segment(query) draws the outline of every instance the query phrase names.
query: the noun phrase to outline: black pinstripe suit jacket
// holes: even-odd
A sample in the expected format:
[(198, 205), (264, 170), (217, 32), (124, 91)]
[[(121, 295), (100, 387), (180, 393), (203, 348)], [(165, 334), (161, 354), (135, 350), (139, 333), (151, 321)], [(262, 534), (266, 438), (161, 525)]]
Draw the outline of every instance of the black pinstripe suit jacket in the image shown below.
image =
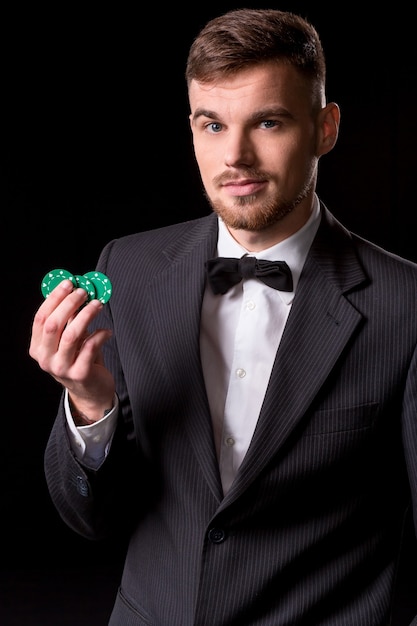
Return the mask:
[[(390, 622), (405, 520), (412, 513), (417, 527), (417, 266), (388, 253), (349, 232), (322, 206), (322, 222), (305, 264), (250, 448), (229, 493), (223, 499), (199, 354), (200, 311), (205, 284), (204, 262), (216, 252), (217, 222), (215, 215), (122, 238), (107, 245), (97, 265), (113, 282), (113, 295), (98, 324), (113, 327), (113, 336), (105, 350), (106, 363), (116, 378), (122, 413), (109, 456), (96, 473), (78, 464), (70, 450), (61, 405), (45, 454), (46, 478), (52, 498), (65, 523), (86, 537), (102, 537), (128, 523), (131, 535), (120, 591), (109, 623), (113, 626), (387, 626)], [(417, 607), (409, 623), (417, 624)]]

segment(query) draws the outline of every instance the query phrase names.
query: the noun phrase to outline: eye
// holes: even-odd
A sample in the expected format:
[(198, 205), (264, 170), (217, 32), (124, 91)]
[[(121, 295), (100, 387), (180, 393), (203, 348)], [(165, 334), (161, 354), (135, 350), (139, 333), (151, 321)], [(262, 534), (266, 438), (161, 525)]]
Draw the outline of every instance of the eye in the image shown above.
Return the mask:
[(266, 129), (273, 128), (279, 125), (277, 121), (273, 120), (265, 120), (260, 123), (260, 126), (266, 128)]
[(205, 126), (205, 128), (209, 133), (213, 133), (214, 134), (219, 133), (222, 129), (222, 125), (219, 123), (215, 122), (211, 122)]

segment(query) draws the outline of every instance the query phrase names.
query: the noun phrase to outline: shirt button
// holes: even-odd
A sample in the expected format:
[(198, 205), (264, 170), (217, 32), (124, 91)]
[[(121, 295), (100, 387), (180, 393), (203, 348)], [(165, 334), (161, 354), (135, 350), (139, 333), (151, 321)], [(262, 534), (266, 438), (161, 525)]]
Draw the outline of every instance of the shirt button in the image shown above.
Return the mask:
[(254, 301), (250, 300), (246, 303), (246, 308), (251, 311), (255, 309), (256, 307), (256, 305)]
[(217, 544), (221, 543), (225, 540), (226, 536), (226, 534), (224, 530), (220, 528), (211, 528), (208, 533), (208, 537), (211, 542)]
[(229, 436), (225, 439), (225, 442), (226, 446), (231, 447), (235, 444), (235, 441), (233, 437)]
[(240, 368), (239, 367), (236, 371), (236, 373), (237, 377), (242, 378), (244, 378), (246, 375), (246, 371), (244, 369)]

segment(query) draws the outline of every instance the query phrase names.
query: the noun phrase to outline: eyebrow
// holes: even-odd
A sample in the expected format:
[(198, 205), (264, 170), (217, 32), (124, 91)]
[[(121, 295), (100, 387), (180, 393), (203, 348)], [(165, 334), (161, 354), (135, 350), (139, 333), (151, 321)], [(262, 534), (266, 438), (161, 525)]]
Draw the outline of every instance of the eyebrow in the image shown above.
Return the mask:
[(193, 121), (198, 119), (200, 117), (205, 117), (211, 119), (215, 119), (219, 117), (214, 111), (206, 110), (208, 109), (197, 108), (192, 116), (193, 120)]
[[(268, 119), (272, 117), (288, 117), (292, 118), (293, 116), (288, 110), (283, 107), (274, 107), (260, 110), (255, 112), (249, 116), (248, 120), (254, 122), (263, 120)], [(209, 119), (220, 119), (220, 116), (216, 112), (206, 109), (201, 108), (197, 108), (193, 114), (192, 117), (193, 122), (197, 120), (200, 117), (205, 117)]]

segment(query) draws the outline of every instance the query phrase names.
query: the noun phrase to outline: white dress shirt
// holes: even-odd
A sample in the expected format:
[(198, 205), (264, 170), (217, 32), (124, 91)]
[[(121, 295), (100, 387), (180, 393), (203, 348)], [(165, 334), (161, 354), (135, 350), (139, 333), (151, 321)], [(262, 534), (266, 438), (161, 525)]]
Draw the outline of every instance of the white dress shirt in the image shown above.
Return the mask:
[[(320, 219), (319, 200), (315, 197), (314, 209), (307, 223), (298, 231), (284, 241), (253, 255), (260, 259), (287, 261), (293, 275), (293, 292), (282, 292), (271, 288), (256, 279), (244, 279), (223, 295), (214, 295), (208, 285), (203, 300), (200, 338), (202, 365), (213, 425), (216, 448), (224, 494), (228, 491), (250, 444), (262, 405), (275, 357), (290, 310), (299, 279), (307, 254), (318, 228)], [(98, 467), (108, 451), (117, 420), (118, 410), (117, 397), (114, 409), (101, 420), (93, 425), (78, 427), (73, 423), (67, 396), (65, 402), (69, 433), (75, 454), (82, 461), (92, 467)], [(245, 254), (251, 254), (233, 239), (223, 222), (219, 218), (218, 256), (239, 258)]]
[(200, 338), (202, 364), (213, 424), (215, 442), (224, 494), (228, 491), (250, 444), (257, 422), (282, 334), (289, 314), (300, 275), (309, 249), (319, 224), (319, 204), (317, 199), (309, 221), (297, 232), (282, 242), (255, 254), (250, 253), (233, 239), (223, 222), (219, 220), (218, 256), (239, 258), (246, 254), (262, 259), (287, 261), (293, 275), (293, 292), (282, 292), (269, 287), (255, 278), (242, 280), (223, 295), (214, 295), (208, 285), (203, 301)]

